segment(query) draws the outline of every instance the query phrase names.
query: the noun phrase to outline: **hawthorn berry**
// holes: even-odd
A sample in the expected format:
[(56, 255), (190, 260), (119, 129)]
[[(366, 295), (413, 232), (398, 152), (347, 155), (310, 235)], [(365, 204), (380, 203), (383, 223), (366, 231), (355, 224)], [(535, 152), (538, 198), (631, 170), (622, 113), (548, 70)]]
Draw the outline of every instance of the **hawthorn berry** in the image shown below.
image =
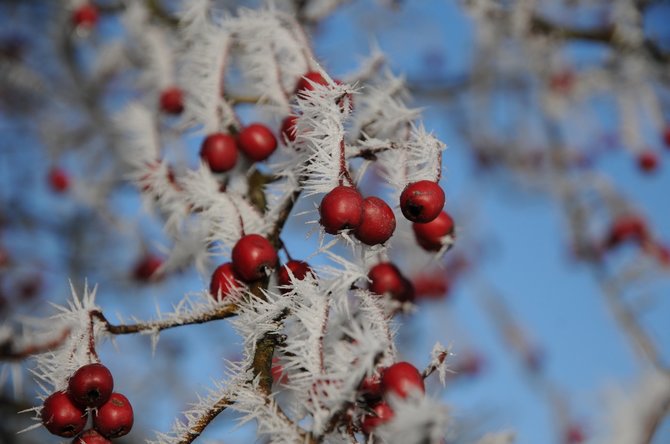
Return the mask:
[(386, 368), (380, 368), (373, 374), (364, 378), (360, 385), (359, 390), (366, 398), (370, 398), (375, 399), (382, 397), (381, 373), (382, 375), (385, 369)]
[(414, 291), (413, 286), (409, 280), (404, 277), (397, 267), (393, 263), (385, 262), (373, 266), (368, 273), (368, 277), (370, 280), (369, 290), (373, 293), (381, 295), (390, 294), (391, 298), (400, 302), (404, 302), (411, 301), (414, 297)]
[(325, 232), (329, 234), (336, 234), (340, 231), (347, 229), (355, 229), (361, 224), (363, 217), (363, 199), (359, 192), (354, 188), (340, 185), (336, 187), (324, 196), (319, 208), (320, 216), (320, 223), (324, 228)]
[(73, 440), (71, 444), (111, 444), (111, 441), (106, 438), (99, 433), (94, 429), (90, 429), (85, 431), (80, 435)]
[(184, 107), (183, 100), (183, 92), (179, 87), (173, 86), (165, 89), (161, 92), (159, 102), (161, 110), (166, 113), (175, 115), (179, 114), (183, 111)]
[(258, 234), (252, 234), (244, 236), (237, 242), (232, 251), (232, 264), (234, 269), (244, 281), (252, 282), (266, 276), (266, 270), (275, 268), (277, 264), (278, 260), (277, 252), (269, 241), (264, 237)]
[(283, 139), (285, 143), (295, 141), (297, 136), (296, 131), (297, 116), (288, 116), (283, 120), (281, 128), (281, 132)]
[(85, 3), (73, 11), (72, 16), (72, 22), (74, 26), (85, 28), (89, 29), (94, 27), (97, 23), (99, 18), (99, 13), (97, 8), (93, 4), (89, 3)]
[(214, 133), (207, 136), (203, 141), (201, 146), (200, 155), (201, 159), (206, 162), (211, 170), (216, 173), (222, 173), (230, 170), (236, 165), (238, 154), (238, 148), (235, 138), (227, 134), (221, 133)]
[(133, 269), (133, 276), (136, 281), (141, 282), (148, 282), (156, 277), (156, 273), (163, 263), (163, 259), (153, 254), (147, 254), (140, 258)]
[(427, 180), (423, 180), (408, 184), (401, 194), (400, 199), (401, 210), (404, 216), (412, 222), (427, 223), (435, 219), (439, 215), (443, 208), (445, 203), (445, 195), (438, 183)]
[(238, 135), (238, 144), (241, 151), (249, 158), (255, 161), (262, 161), (268, 158), (275, 150), (277, 146), (277, 141), (274, 135), (270, 129), (263, 124), (254, 123), (244, 128)]
[(418, 390), (425, 394), (425, 388), (423, 378), (420, 372), (411, 364), (407, 362), (399, 362), (392, 365), (385, 370), (382, 375), (382, 390), (385, 395), (392, 393), (405, 399), (410, 392)]
[(223, 300), (233, 289), (242, 287), (239, 281), (240, 279), (234, 268), (232, 263), (228, 262), (221, 265), (216, 268), (212, 275), (210, 283), (210, 293), (213, 298), (217, 300)]
[(61, 193), (66, 192), (70, 185), (70, 180), (69, 176), (66, 171), (58, 167), (54, 167), (49, 170), (48, 176), (48, 182), (51, 188), (54, 192)]
[(581, 425), (577, 424), (570, 424), (565, 431), (565, 444), (577, 444), (582, 443), (586, 441), (586, 434), (583, 429)]
[(363, 217), (361, 223), (354, 231), (355, 237), (365, 244), (372, 245), (383, 244), (392, 236), (396, 226), (396, 222), (394, 214), (390, 207), (381, 199), (373, 196), (363, 199)]
[(310, 71), (303, 76), (298, 82), (296, 88), (296, 93), (298, 93), (306, 91), (310, 91), (314, 89), (314, 84), (327, 85), (328, 83), (324, 77), (318, 72), (314, 71)]
[(113, 389), (113, 378), (111, 372), (103, 365), (99, 363), (92, 363), (79, 368), (69, 379), (67, 392), (71, 399), (79, 405), (83, 407), (98, 407), (108, 401)]
[[(286, 287), (291, 285), (291, 280), (289, 274), (289, 269), (291, 272), (295, 280), (303, 280), (312, 270), (308, 263), (298, 260), (289, 260), (286, 264), (280, 267), (278, 275), (278, 285), (281, 287)], [(281, 292), (286, 292), (288, 289), (282, 289)]]
[(433, 221), (426, 223), (413, 223), (412, 227), (417, 241), (421, 247), (428, 251), (439, 251), (443, 245), (443, 238), (447, 236), (452, 236), (454, 231), (454, 221), (448, 213), (442, 211)]
[(361, 421), (361, 428), (364, 434), (371, 434), (377, 427), (391, 420), (394, 416), (394, 412), (388, 404), (384, 402), (378, 402), (372, 409), (372, 415), (364, 415)]
[(40, 416), (43, 424), (49, 432), (55, 435), (63, 437), (73, 437), (83, 430), (87, 422), (86, 412), (75, 404), (69, 396), (64, 391), (60, 391), (54, 393), (45, 399)]
[(627, 241), (632, 241), (641, 244), (649, 240), (650, 236), (645, 220), (640, 216), (633, 214), (619, 216), (612, 224), (606, 241), (606, 247), (611, 248), (615, 247)]
[(99, 408), (93, 419), (94, 428), (101, 434), (106, 437), (112, 439), (123, 436), (130, 432), (133, 425), (134, 419), (132, 406), (126, 397), (119, 393), (112, 393), (109, 400)]
[(637, 160), (639, 169), (646, 173), (652, 173), (657, 169), (659, 160), (657, 154), (652, 151), (648, 150), (639, 154)]

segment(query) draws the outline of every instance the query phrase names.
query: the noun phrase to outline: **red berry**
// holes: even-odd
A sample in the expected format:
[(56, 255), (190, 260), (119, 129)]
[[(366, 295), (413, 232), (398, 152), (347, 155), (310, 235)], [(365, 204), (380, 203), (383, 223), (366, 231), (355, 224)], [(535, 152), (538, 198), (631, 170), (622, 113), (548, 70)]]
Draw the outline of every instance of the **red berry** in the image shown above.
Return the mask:
[(296, 88), (296, 94), (305, 91), (310, 91), (314, 89), (313, 84), (327, 85), (328, 83), (320, 73), (315, 71), (310, 71), (303, 76), (298, 82)]
[(668, 147), (670, 150), (670, 125), (669, 125), (664, 129), (663, 136), (663, 140), (667, 149)]
[(156, 278), (156, 273), (163, 263), (163, 259), (155, 255), (151, 254), (148, 254), (143, 257), (137, 262), (133, 271), (133, 275), (136, 281), (143, 282), (147, 282), (151, 280)]
[(320, 223), (328, 234), (336, 234), (341, 230), (357, 228), (361, 224), (363, 217), (363, 199), (359, 192), (353, 188), (340, 185), (329, 192), (322, 200), (319, 208), (320, 216)]
[(418, 370), (411, 364), (407, 362), (399, 362), (392, 365), (385, 370), (382, 376), (382, 391), (386, 394), (392, 393), (405, 399), (410, 392), (417, 390), (425, 394), (425, 388), (422, 376)]
[(64, 391), (54, 393), (45, 399), (41, 413), (41, 419), (43, 424), (52, 434), (63, 437), (72, 437), (76, 435), (84, 429), (87, 420), (85, 411), (76, 405)]
[(184, 109), (183, 98), (183, 93), (181, 89), (177, 87), (173, 86), (167, 88), (163, 90), (160, 96), (159, 103), (160, 101), (160, 108), (163, 112), (176, 115), (181, 113)]
[(262, 161), (268, 158), (275, 150), (277, 146), (277, 141), (274, 135), (269, 128), (261, 124), (256, 123), (248, 126), (242, 130), (238, 136), (238, 141), (239, 147), (247, 157), (255, 161)]
[(228, 171), (234, 167), (237, 161), (238, 153), (238, 149), (236, 141), (232, 136), (222, 133), (214, 133), (207, 136), (203, 141), (201, 147), (200, 156), (209, 166), (211, 170), (216, 173), (222, 173)]
[(266, 270), (275, 268), (277, 264), (278, 260), (277, 252), (269, 241), (263, 236), (256, 234), (251, 234), (242, 237), (236, 244), (232, 251), (232, 262), (234, 269), (244, 281), (254, 281), (266, 276)]
[(99, 434), (96, 430), (90, 429), (85, 431), (80, 435), (73, 440), (71, 444), (111, 444), (111, 441), (107, 439), (103, 436)]
[(89, 3), (85, 3), (73, 11), (72, 17), (72, 21), (75, 26), (79, 26), (85, 28), (93, 28), (97, 23), (99, 18), (98, 9), (93, 5)]
[(570, 424), (565, 432), (565, 444), (578, 444), (586, 441), (586, 437), (584, 431), (580, 425), (576, 424)]
[(376, 371), (378, 372), (366, 377), (361, 383), (359, 390), (368, 398), (372, 398), (374, 399), (382, 397), (381, 373), (382, 375), (385, 369), (386, 368), (381, 368)]
[(210, 285), (210, 293), (215, 300), (223, 300), (233, 289), (242, 287), (239, 281), (240, 278), (234, 269), (232, 263), (228, 262), (221, 265), (216, 268), (212, 275)]
[(550, 89), (557, 93), (569, 93), (574, 85), (575, 81), (575, 75), (571, 70), (567, 69), (556, 73), (551, 76), (549, 82)]
[(659, 163), (658, 157), (656, 153), (652, 151), (644, 151), (638, 155), (638, 165), (641, 170), (646, 173), (650, 173), (656, 170), (658, 166), (658, 161)]
[(474, 376), (480, 373), (484, 364), (483, 358), (478, 354), (474, 352), (468, 352), (457, 362), (455, 370), (457, 374), (462, 374), (467, 375)]
[(388, 294), (395, 300), (402, 302), (411, 301), (414, 296), (414, 290), (410, 281), (404, 277), (396, 266), (391, 263), (379, 263), (371, 268), (367, 276), (371, 281), (369, 289), (373, 293), (381, 295)]
[(439, 185), (435, 182), (427, 180), (422, 180), (408, 185), (403, 191), (400, 197), (401, 210), (404, 216), (412, 222), (427, 223), (437, 218), (444, 206), (445, 202), (445, 194)]
[(454, 223), (452, 217), (443, 211), (433, 221), (426, 223), (414, 223), (412, 227), (417, 241), (421, 247), (428, 251), (439, 251), (443, 245), (443, 238), (447, 236), (452, 236), (454, 231)]
[(70, 183), (70, 179), (68, 174), (62, 168), (54, 167), (49, 171), (48, 176), (48, 181), (50, 186), (53, 191), (60, 193), (67, 191), (69, 187)]
[[(289, 274), (289, 269), (293, 275), (295, 280), (303, 280), (307, 275), (307, 274), (313, 272), (312, 271), (308, 263), (298, 260), (290, 260), (284, 265), (280, 268), (278, 275), (278, 285), (281, 287), (286, 287), (291, 285), (291, 282)], [(286, 292), (288, 289), (282, 289), (281, 292)]]
[(362, 431), (366, 434), (372, 433), (375, 428), (391, 420), (394, 416), (394, 412), (388, 404), (384, 402), (381, 402), (372, 407), (373, 415), (366, 415), (362, 417), (361, 424)]
[(129, 433), (133, 425), (134, 419), (132, 406), (126, 397), (119, 393), (112, 393), (110, 399), (98, 409), (97, 413), (93, 419), (94, 426), (97, 431), (104, 436), (111, 439), (120, 437)]
[(113, 378), (111, 373), (104, 365), (97, 363), (92, 363), (79, 368), (70, 378), (68, 384), (68, 394), (72, 400), (83, 407), (98, 407), (107, 402), (113, 390)]
[(288, 116), (283, 120), (281, 128), (281, 132), (283, 139), (285, 143), (295, 141), (297, 135), (296, 130), (297, 116)]
[(633, 241), (637, 243), (644, 243), (649, 240), (650, 237), (645, 220), (639, 216), (632, 214), (627, 215), (622, 215), (615, 220), (611, 228), (605, 245), (609, 248), (615, 247), (626, 241)]
[(364, 199), (363, 204), (363, 216), (361, 224), (355, 229), (354, 234), (363, 244), (372, 245), (383, 244), (392, 236), (396, 226), (396, 222), (394, 214), (390, 207), (381, 199), (373, 196)]

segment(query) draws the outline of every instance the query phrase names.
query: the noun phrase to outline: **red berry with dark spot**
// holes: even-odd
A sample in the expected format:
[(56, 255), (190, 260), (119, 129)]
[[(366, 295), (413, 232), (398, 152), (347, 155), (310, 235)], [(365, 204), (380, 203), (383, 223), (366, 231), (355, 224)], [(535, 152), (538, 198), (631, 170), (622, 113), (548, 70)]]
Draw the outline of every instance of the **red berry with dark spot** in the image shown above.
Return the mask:
[(363, 204), (363, 216), (361, 224), (355, 229), (354, 234), (363, 244), (372, 245), (383, 244), (392, 236), (396, 226), (396, 222), (394, 214), (390, 207), (381, 199), (373, 196), (364, 199)]
[(645, 173), (649, 173), (653, 172), (657, 169), (659, 160), (657, 154), (652, 151), (644, 151), (638, 155), (638, 160), (637, 158), (639, 168)]
[(382, 390), (385, 395), (392, 393), (405, 399), (411, 391), (419, 391), (425, 394), (425, 388), (423, 379), (421, 373), (411, 364), (407, 362), (399, 362), (392, 365), (385, 370), (382, 376)]
[(368, 277), (371, 281), (369, 289), (372, 293), (382, 295), (389, 294), (391, 298), (400, 302), (404, 302), (411, 301), (414, 296), (414, 291), (413, 286), (409, 280), (405, 278), (399, 270), (394, 264), (386, 262), (387, 263), (380, 263), (372, 267), (368, 273)]
[(93, 5), (89, 3), (85, 3), (73, 11), (72, 18), (72, 23), (76, 26), (84, 28), (93, 28), (97, 24), (99, 17), (98, 9)]
[(158, 277), (157, 272), (163, 263), (163, 259), (153, 254), (147, 254), (137, 262), (133, 271), (133, 275), (136, 281), (143, 282), (147, 282)]
[(222, 173), (231, 170), (236, 164), (238, 156), (238, 148), (235, 138), (227, 134), (221, 133), (214, 133), (207, 136), (203, 141), (201, 146), (200, 155), (203, 161), (207, 163), (211, 170), (216, 173)]
[(310, 91), (314, 89), (313, 84), (327, 85), (328, 83), (324, 77), (320, 73), (315, 71), (312, 71), (305, 74), (298, 82), (296, 88), (296, 94), (305, 91)]
[(231, 293), (234, 288), (241, 288), (242, 284), (239, 282), (240, 278), (234, 269), (233, 265), (229, 262), (221, 265), (216, 268), (212, 275), (210, 283), (210, 293), (214, 299), (221, 300)]
[(421, 247), (428, 251), (439, 251), (443, 245), (443, 239), (447, 236), (452, 236), (454, 231), (454, 222), (450, 215), (443, 211), (432, 221), (427, 223), (414, 223), (412, 227), (417, 241)]
[[(280, 268), (278, 275), (278, 285), (281, 287), (287, 287), (291, 285), (291, 282), (289, 274), (289, 269), (291, 272), (295, 280), (302, 280), (312, 271), (308, 263), (298, 260), (290, 260)], [(285, 288), (280, 291), (284, 292), (289, 291)]]
[(400, 197), (401, 210), (404, 216), (412, 222), (427, 223), (435, 219), (439, 215), (443, 208), (445, 203), (445, 194), (439, 185), (435, 182), (427, 180), (422, 180), (408, 185), (403, 191)]
[(375, 428), (391, 420), (394, 416), (394, 412), (388, 404), (384, 402), (381, 402), (372, 407), (372, 414), (363, 416), (361, 423), (361, 429), (365, 434), (369, 434), (373, 432)]
[(320, 216), (320, 223), (324, 228), (325, 232), (331, 234), (336, 234), (340, 231), (347, 229), (355, 229), (361, 224), (363, 217), (363, 199), (359, 192), (353, 188), (340, 185), (329, 192), (322, 200), (319, 208)]
[(183, 98), (183, 93), (181, 89), (173, 86), (174, 87), (169, 87), (162, 91), (159, 101), (161, 110), (166, 113), (175, 115), (179, 114), (183, 111), (184, 107)]
[(68, 384), (68, 394), (72, 400), (83, 407), (98, 407), (108, 401), (113, 389), (113, 378), (111, 373), (104, 365), (97, 363), (92, 363), (79, 368), (70, 378)]
[(262, 161), (268, 158), (275, 150), (277, 146), (277, 141), (274, 135), (270, 129), (263, 124), (254, 123), (244, 128), (238, 136), (238, 144), (241, 151), (250, 159), (256, 161)]
[(63, 437), (72, 437), (78, 434), (84, 429), (87, 420), (85, 411), (76, 405), (66, 393), (61, 391), (54, 393), (45, 399), (41, 412), (41, 420), (43, 424), (52, 434)]
[(48, 181), (50, 186), (53, 191), (60, 193), (67, 191), (70, 185), (70, 180), (69, 176), (66, 171), (58, 167), (54, 167), (49, 171), (48, 176)]
[(110, 399), (98, 409), (97, 413), (93, 419), (94, 428), (101, 434), (106, 437), (112, 439), (120, 437), (129, 433), (133, 425), (134, 419), (133, 410), (131, 404), (125, 396), (119, 393), (112, 393)]
[(237, 242), (232, 251), (232, 263), (234, 269), (244, 281), (252, 282), (259, 279), (267, 275), (267, 271), (276, 267), (278, 260), (277, 252), (269, 241), (264, 237), (257, 234), (251, 234), (243, 237)]
[(296, 131), (297, 116), (288, 116), (283, 120), (281, 128), (281, 133), (285, 142), (294, 142), (297, 136)]
[(93, 429), (90, 429), (85, 431), (80, 435), (73, 440), (71, 444), (111, 444), (111, 441), (106, 438)]

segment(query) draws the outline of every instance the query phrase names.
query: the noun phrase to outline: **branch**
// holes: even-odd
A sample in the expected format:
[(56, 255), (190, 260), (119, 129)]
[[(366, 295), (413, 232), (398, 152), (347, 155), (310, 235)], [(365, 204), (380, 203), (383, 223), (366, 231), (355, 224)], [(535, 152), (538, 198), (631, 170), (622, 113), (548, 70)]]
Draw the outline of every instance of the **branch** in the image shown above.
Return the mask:
[(227, 397), (223, 397), (216, 403), (203, 415), (199, 419), (194, 426), (190, 428), (186, 435), (179, 440), (179, 444), (190, 444), (197, 438), (198, 438), (210, 422), (226, 409), (232, 402)]
[(65, 328), (58, 337), (49, 341), (39, 344), (34, 344), (26, 346), (21, 350), (15, 351), (9, 339), (6, 341), (0, 344), (0, 361), (18, 361), (26, 359), (34, 355), (44, 353), (59, 347), (70, 334), (70, 328)]

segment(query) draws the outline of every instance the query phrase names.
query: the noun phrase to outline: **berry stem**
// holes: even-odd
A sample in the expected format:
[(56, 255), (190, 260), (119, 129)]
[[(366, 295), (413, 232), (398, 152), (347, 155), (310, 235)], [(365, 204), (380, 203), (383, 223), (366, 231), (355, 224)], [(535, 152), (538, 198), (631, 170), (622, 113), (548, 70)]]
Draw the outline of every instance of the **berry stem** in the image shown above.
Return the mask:
[(343, 176), (345, 180), (346, 179), (350, 186), (354, 187), (354, 182), (348, 170), (347, 165), (345, 150), (345, 144), (343, 138), (340, 142), (340, 174), (339, 185), (342, 186), (343, 184)]

